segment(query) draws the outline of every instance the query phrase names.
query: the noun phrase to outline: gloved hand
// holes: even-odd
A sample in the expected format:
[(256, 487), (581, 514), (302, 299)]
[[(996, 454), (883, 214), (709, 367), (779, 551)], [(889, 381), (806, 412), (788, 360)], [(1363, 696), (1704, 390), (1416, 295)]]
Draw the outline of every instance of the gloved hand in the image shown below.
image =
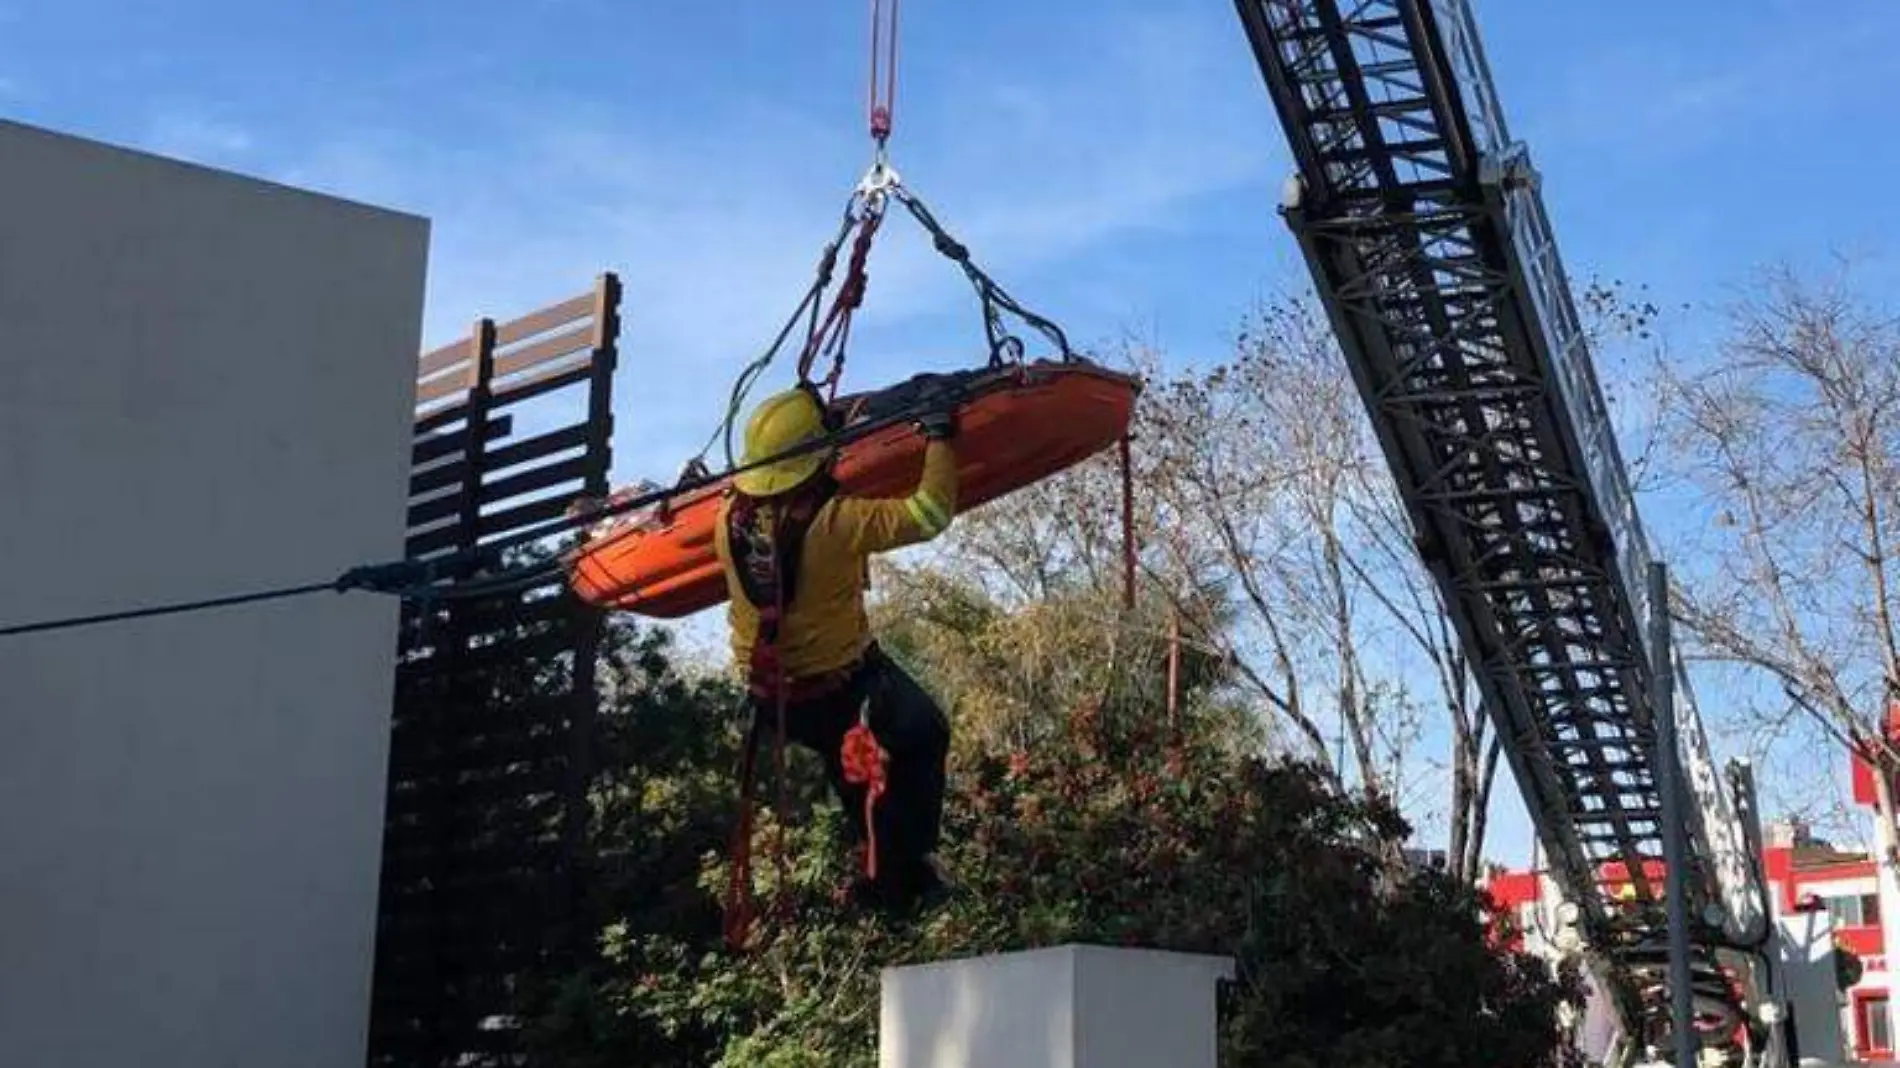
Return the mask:
[(945, 410), (930, 413), (920, 418), (916, 424), (921, 433), (929, 440), (948, 440), (955, 437), (957, 429), (954, 411)]

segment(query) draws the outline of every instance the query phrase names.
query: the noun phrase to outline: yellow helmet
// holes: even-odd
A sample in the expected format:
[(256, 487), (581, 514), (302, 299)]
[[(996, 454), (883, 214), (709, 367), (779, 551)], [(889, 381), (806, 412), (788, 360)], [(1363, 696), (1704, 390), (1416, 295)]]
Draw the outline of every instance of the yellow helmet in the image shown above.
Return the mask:
[[(756, 408), (746, 428), (742, 466), (747, 466), (823, 436), (826, 432), (822, 410), (816, 397), (807, 389), (793, 388), (770, 397)], [(829, 459), (830, 449), (818, 449), (743, 472), (733, 477), (737, 489), (751, 497), (769, 497), (784, 493), (799, 486), (822, 468)]]

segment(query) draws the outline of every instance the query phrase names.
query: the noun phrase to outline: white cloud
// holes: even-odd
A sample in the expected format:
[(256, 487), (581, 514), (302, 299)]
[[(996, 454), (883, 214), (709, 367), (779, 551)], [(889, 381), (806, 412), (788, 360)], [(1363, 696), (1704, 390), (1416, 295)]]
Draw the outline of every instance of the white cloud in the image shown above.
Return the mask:
[(140, 147), (159, 154), (208, 165), (230, 164), (240, 161), (254, 146), (253, 136), (243, 127), (198, 112), (179, 110), (165, 113), (152, 121), (140, 141)]

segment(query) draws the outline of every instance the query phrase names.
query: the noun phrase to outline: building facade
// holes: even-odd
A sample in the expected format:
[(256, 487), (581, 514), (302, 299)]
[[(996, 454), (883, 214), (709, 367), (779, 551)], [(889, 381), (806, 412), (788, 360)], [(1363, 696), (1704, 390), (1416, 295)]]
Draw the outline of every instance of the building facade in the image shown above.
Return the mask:
[[(10, 565), (0, 575), (0, 626), (38, 623), (325, 581), (361, 564), (401, 559), (428, 254), (428, 220), (0, 119), (0, 502), (0, 541)], [(364, 1064), (399, 614), (394, 598), (319, 592), (0, 638), (0, 856), (0, 956), (0, 1065), (73, 1068), (224, 1066), (359, 1068)]]

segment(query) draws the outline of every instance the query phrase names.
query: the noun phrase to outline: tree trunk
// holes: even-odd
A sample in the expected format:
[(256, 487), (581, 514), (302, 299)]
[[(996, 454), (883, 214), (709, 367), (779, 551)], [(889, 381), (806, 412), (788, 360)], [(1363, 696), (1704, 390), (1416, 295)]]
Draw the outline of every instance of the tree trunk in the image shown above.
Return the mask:
[[(1359, 685), (1359, 668), (1354, 627), (1338, 537), (1329, 525), (1322, 530), (1322, 555), (1339, 652), (1338, 712), (1341, 719), (1342, 734), (1350, 739), (1352, 755), (1360, 776), (1362, 789), (1371, 794), (1384, 794), (1386, 784), (1378, 766), (1364, 694)], [(1345, 753), (1340, 756), (1343, 777)], [(1329, 524), (1333, 517), (1327, 514), (1326, 519)]]
[(1471, 850), (1468, 844), (1472, 827), (1475, 821), (1473, 817), (1476, 798), (1477, 759), (1466, 736), (1453, 739), (1453, 769), (1449, 837), (1447, 848), (1449, 865), (1454, 874), (1462, 881), (1472, 882), (1474, 873), (1467, 869), (1466, 859)]
[(1493, 736), (1490, 741), (1479, 778), (1477, 796), (1473, 805), (1472, 829), (1469, 839), (1469, 851), (1464, 860), (1469, 881), (1476, 882), (1483, 872), (1484, 862), (1483, 853), (1488, 827), (1488, 809), (1500, 762), (1502, 747), (1501, 737)]

